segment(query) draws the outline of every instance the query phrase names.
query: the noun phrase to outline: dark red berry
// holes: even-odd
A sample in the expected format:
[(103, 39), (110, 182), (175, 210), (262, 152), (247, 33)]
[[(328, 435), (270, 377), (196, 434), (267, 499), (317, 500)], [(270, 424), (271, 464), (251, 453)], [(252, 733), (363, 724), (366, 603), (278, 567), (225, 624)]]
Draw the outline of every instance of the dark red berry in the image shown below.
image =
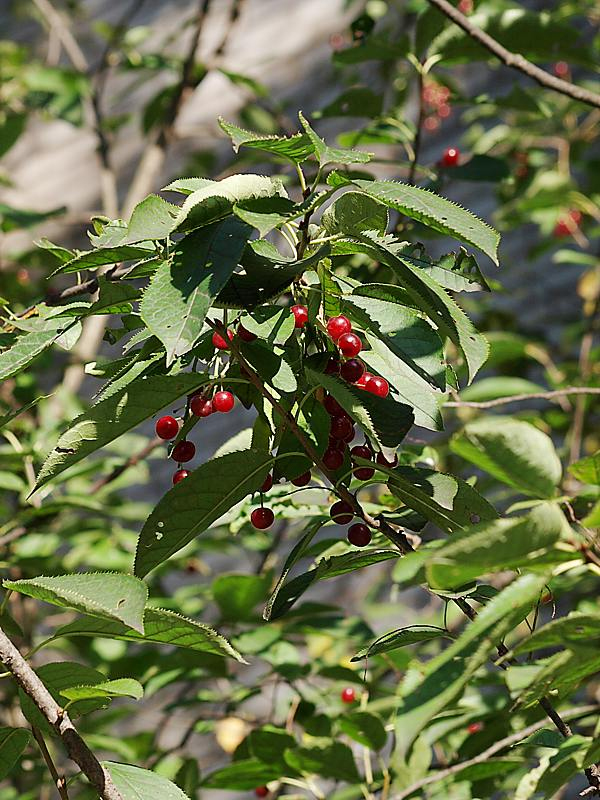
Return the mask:
[(295, 305), (290, 307), (295, 319), (295, 328), (303, 328), (308, 320), (308, 311), (306, 307), (301, 305)]
[(329, 319), (327, 323), (327, 330), (332, 340), (336, 342), (343, 334), (350, 333), (352, 329), (352, 326), (350, 320), (344, 316), (340, 315)]
[[(223, 335), (215, 331), (212, 335), (212, 343), (214, 347), (221, 350), (225, 350), (229, 349), (229, 342), (225, 339)], [(226, 334), (229, 341), (233, 340), (234, 334), (232, 330), (228, 329)]]
[(397, 466), (398, 462), (398, 458), (397, 454), (394, 454), (393, 462), (388, 461), (383, 453), (378, 451), (376, 459), (377, 463), (383, 466), (390, 468)]
[(479, 732), (483, 730), (484, 726), (482, 722), (481, 723), (480, 721), (471, 723), (467, 726), (467, 730), (469, 734), (474, 734)]
[(178, 463), (184, 463), (189, 461), (194, 457), (196, 449), (193, 442), (186, 440), (180, 440), (174, 447), (171, 453), (171, 458)]
[(158, 437), (164, 440), (169, 440), (175, 438), (179, 430), (179, 424), (174, 417), (167, 415), (160, 418), (156, 423), (155, 430)]
[(335, 399), (331, 394), (327, 394), (324, 399), (323, 404), (328, 413), (332, 416), (342, 416), (346, 413), (342, 406)]
[(353, 358), (359, 354), (362, 349), (362, 344), (360, 338), (354, 333), (346, 333), (339, 337), (337, 344), (342, 354), (348, 358)]
[(234, 408), (234, 397), (232, 393), (228, 391), (220, 391), (215, 394), (212, 402), (214, 410), (223, 413), (228, 413)]
[(460, 155), (460, 149), (453, 147), (448, 147), (444, 152), (442, 156), (442, 164), (446, 167), (453, 167), (457, 165), (459, 161)]
[(350, 543), (358, 547), (366, 547), (370, 542), (372, 537), (369, 529), (364, 523), (354, 523), (348, 530), (347, 538)]
[(273, 477), (270, 473), (263, 483), (260, 488), (260, 491), (264, 493), (269, 491), (272, 488), (273, 484)]
[(352, 421), (348, 416), (338, 416), (332, 418), (331, 422), (330, 435), (332, 438), (340, 440), (344, 439), (354, 432)]
[(330, 357), (327, 362), (324, 371), (325, 374), (332, 375), (339, 375), (340, 369), (340, 360), (334, 357)]
[(323, 464), (330, 470), (335, 471), (341, 467), (344, 461), (344, 453), (339, 449), (330, 447), (325, 452), (323, 456)]
[(369, 460), (373, 458), (373, 452), (369, 446), (365, 445), (356, 445), (351, 449), (350, 454), (352, 459), (356, 459), (359, 458)]
[(387, 380), (379, 376), (373, 375), (366, 380), (364, 388), (369, 392), (383, 398), (389, 394), (389, 384)]
[(189, 476), (189, 471), (185, 469), (179, 469), (173, 475), (172, 480), (173, 486)]
[(347, 687), (342, 690), (341, 695), (341, 701), (347, 704), (353, 704), (356, 700), (356, 694), (354, 688), (350, 687)]
[(354, 426), (352, 426), (352, 428), (345, 437), (344, 436), (343, 442), (347, 444), (351, 443), (354, 438), (355, 434)]
[(257, 339), (257, 336), (249, 331), (239, 322), (237, 329), (237, 334), (243, 341), (247, 342), (251, 342)]
[(195, 395), (190, 402), (190, 410), (195, 416), (202, 417), (206, 417), (213, 413), (213, 405), (211, 400), (201, 395)]
[(328, 449), (336, 449), (344, 452), (346, 448), (346, 444), (344, 440), (335, 439), (329, 436), (328, 445)]
[(269, 793), (269, 789), (265, 786), (260, 786), (262, 787), (257, 787), (255, 790), (255, 795), (258, 797), (262, 798), (266, 798), (267, 797)]
[(337, 501), (330, 507), (330, 515), (337, 524), (347, 524), (352, 521), (354, 515), (354, 511), (350, 504), (344, 501)]
[(349, 383), (357, 383), (363, 375), (365, 371), (365, 367), (361, 361), (357, 359), (350, 359), (341, 365), (340, 372), (342, 379)]
[(312, 477), (310, 470), (309, 470), (297, 477), (291, 481), (292, 484), (299, 487), (305, 486), (310, 482)]
[(368, 480), (374, 476), (375, 470), (374, 468), (366, 467), (358, 467), (353, 470), (354, 476), (359, 480), (363, 481)]
[(260, 507), (253, 510), (251, 514), (251, 522), (254, 527), (259, 530), (264, 530), (270, 527), (274, 521), (274, 513), (270, 508)]

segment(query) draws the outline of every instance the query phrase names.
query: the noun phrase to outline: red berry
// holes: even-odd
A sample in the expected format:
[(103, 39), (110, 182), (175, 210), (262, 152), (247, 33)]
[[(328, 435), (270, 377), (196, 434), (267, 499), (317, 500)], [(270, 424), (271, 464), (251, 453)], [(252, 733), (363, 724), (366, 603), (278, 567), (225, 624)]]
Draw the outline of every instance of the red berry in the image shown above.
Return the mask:
[(355, 333), (346, 333), (339, 337), (337, 344), (342, 354), (348, 358), (353, 358), (359, 354), (362, 348), (362, 344), (360, 339)]
[(169, 415), (167, 415), (160, 418), (156, 423), (155, 430), (158, 437), (164, 440), (169, 440), (175, 438), (179, 430), (179, 424), (175, 418)]
[(195, 416), (202, 417), (206, 417), (213, 413), (213, 405), (211, 400), (206, 398), (202, 395), (196, 395), (191, 399), (190, 406), (190, 410)]
[(474, 734), (479, 732), (483, 730), (484, 726), (482, 722), (481, 723), (480, 721), (471, 723), (467, 726), (467, 730), (470, 734)]
[(308, 320), (308, 311), (306, 307), (301, 305), (295, 305), (290, 307), (295, 319), (295, 328), (303, 328)]
[(367, 391), (377, 396), (384, 398), (389, 394), (389, 384), (387, 380), (379, 376), (373, 375), (368, 378), (364, 387)]
[(373, 458), (373, 452), (369, 446), (365, 445), (356, 445), (351, 449), (350, 454), (352, 459), (360, 458), (364, 459), (369, 460)]
[(180, 440), (174, 447), (171, 453), (171, 458), (178, 463), (182, 463), (190, 461), (194, 457), (196, 450), (194, 443), (187, 440)]
[(239, 338), (246, 342), (251, 342), (257, 339), (257, 336), (249, 331), (239, 322), (237, 329), (237, 334)]
[(341, 440), (329, 437), (328, 444), (328, 449), (332, 450), (336, 450), (345, 451), (346, 447), (346, 443), (343, 439)]
[(354, 435), (354, 428), (351, 419), (347, 416), (338, 416), (332, 418), (331, 422), (330, 435), (332, 438), (340, 440), (344, 439), (351, 434)]
[(228, 413), (233, 409), (235, 400), (233, 394), (228, 391), (220, 391), (215, 394), (212, 402), (214, 410), (223, 413)]
[[(212, 335), (212, 343), (214, 347), (221, 350), (225, 350), (229, 349), (229, 342), (219, 333), (215, 331)], [(228, 329), (226, 334), (229, 341), (233, 340), (234, 334), (232, 330)]]
[(337, 524), (347, 524), (352, 521), (354, 515), (354, 511), (350, 504), (344, 501), (337, 501), (330, 507), (330, 515)]
[(323, 456), (323, 464), (330, 470), (335, 471), (341, 467), (344, 461), (344, 453), (339, 449), (330, 447), (325, 452)]
[(269, 793), (269, 789), (265, 786), (260, 786), (262, 787), (257, 787), (255, 790), (255, 795), (258, 797), (265, 798), (267, 797)]
[(356, 700), (356, 694), (354, 688), (350, 687), (347, 687), (342, 690), (341, 695), (341, 699), (343, 703), (350, 704), (354, 703)]
[(458, 10), (462, 12), (463, 14), (468, 15), (472, 13), (473, 9), (473, 0), (460, 0), (458, 6)]
[(362, 481), (368, 480), (373, 476), (375, 472), (375, 468), (365, 467), (357, 467), (352, 471), (356, 478)]
[(270, 473), (263, 483), (260, 488), (260, 491), (264, 493), (269, 491), (272, 488), (273, 484), (273, 477)]
[(440, 119), (444, 119), (448, 118), (451, 114), (451, 107), (449, 103), (443, 103), (438, 106), (437, 113)]
[(366, 389), (366, 386), (369, 380), (375, 376), (368, 372), (364, 372), (360, 379), (355, 383), (356, 388)]
[(173, 475), (172, 481), (174, 485), (178, 483), (182, 480), (188, 477), (190, 473), (187, 469), (178, 469)]
[(357, 359), (350, 359), (341, 365), (340, 372), (342, 379), (349, 383), (356, 383), (363, 375), (365, 371), (365, 367), (361, 361)]
[(559, 61), (554, 64), (553, 69), (555, 75), (560, 78), (566, 78), (570, 72), (568, 63), (564, 61)]
[(460, 156), (460, 152), (458, 148), (450, 147), (445, 150), (442, 156), (442, 162), (443, 166), (448, 167), (453, 167), (457, 165), (459, 161)]
[(391, 462), (387, 460), (383, 452), (378, 452), (376, 459), (377, 463), (383, 466), (390, 468), (397, 466), (398, 462), (398, 458), (397, 454), (394, 454), (394, 458)]
[(251, 522), (254, 527), (259, 530), (264, 530), (269, 528), (274, 523), (274, 513), (270, 508), (260, 507), (253, 510), (251, 514)]
[(332, 375), (339, 375), (340, 369), (340, 364), (339, 359), (334, 357), (330, 357), (327, 362), (324, 371), (325, 374)]
[(341, 315), (330, 318), (327, 323), (327, 330), (332, 340), (336, 342), (344, 334), (349, 333), (352, 329), (352, 325), (350, 321), (347, 317)]
[(366, 547), (370, 542), (372, 537), (369, 529), (364, 523), (354, 523), (348, 530), (347, 538), (350, 543), (358, 547)]
[(333, 417), (338, 416), (344, 416), (346, 413), (342, 406), (335, 399), (331, 394), (327, 394), (324, 399), (323, 404), (328, 413)]
[(299, 487), (305, 486), (310, 482), (312, 477), (310, 470), (307, 471), (291, 481), (292, 484)]

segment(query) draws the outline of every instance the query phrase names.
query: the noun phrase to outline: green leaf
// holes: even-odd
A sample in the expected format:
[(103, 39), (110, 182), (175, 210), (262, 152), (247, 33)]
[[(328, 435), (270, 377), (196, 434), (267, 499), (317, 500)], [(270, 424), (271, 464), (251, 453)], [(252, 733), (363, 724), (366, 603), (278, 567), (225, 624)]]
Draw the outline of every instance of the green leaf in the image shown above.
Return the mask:
[(358, 235), (366, 231), (373, 230), (380, 234), (384, 234), (388, 224), (388, 211), (381, 203), (360, 192), (348, 191), (337, 198), (324, 212), (321, 219), (321, 224), (328, 234)]
[(80, 253), (59, 267), (53, 274), (62, 273), (72, 273), (90, 269), (96, 269), (105, 265), (110, 265), (139, 258), (147, 258), (156, 252), (154, 245), (150, 243), (143, 243), (135, 245), (121, 245), (110, 247), (102, 247)]
[(246, 200), (235, 204), (233, 208), (234, 214), (246, 223), (256, 229), (261, 237), (265, 236), (272, 230), (287, 221), (302, 214), (300, 209), (290, 198), (277, 196), (265, 197)]
[(213, 582), (211, 586), (213, 597), (225, 619), (238, 620), (250, 619), (254, 616), (253, 611), (258, 604), (264, 600), (270, 585), (270, 578), (265, 576), (242, 574), (219, 575)]
[(143, 634), (144, 630), (143, 621), (144, 609), (148, 594), (146, 584), (131, 575), (112, 573), (78, 573), (78, 574), (36, 578), (13, 581), (4, 581), (4, 587), (52, 604), (62, 607), (74, 609), (88, 615), (118, 621)]
[(93, 685), (83, 685), (70, 687), (63, 690), (59, 693), (69, 701), (75, 701), (99, 698), (122, 697), (129, 697), (139, 701), (143, 696), (143, 687), (138, 681), (130, 678), (123, 678), (107, 681)]
[(381, 114), (383, 105), (383, 98), (381, 94), (377, 94), (368, 88), (359, 86), (357, 87), (352, 87), (343, 92), (330, 103), (317, 112), (312, 113), (315, 118), (348, 116), (353, 117), (363, 117), (372, 118), (377, 117)]
[(250, 449), (228, 454), (206, 462), (196, 469), (184, 480), (172, 487), (162, 498), (145, 523), (139, 537), (135, 560), (135, 574), (142, 577), (202, 533), (235, 505), (261, 486), (275, 459), (268, 453)]
[[(330, 426), (330, 418), (323, 406), (313, 395), (304, 401), (296, 416), (296, 421), (308, 440), (310, 440), (319, 455), (323, 455), (328, 445)], [(298, 440), (293, 432), (286, 426), (280, 439), (277, 452), (278, 456), (272, 476), (277, 480), (282, 477), (292, 480), (314, 467), (312, 460), (304, 454)]]
[(237, 153), (242, 146), (248, 147), (272, 153), (295, 163), (300, 163), (307, 159), (315, 152), (314, 147), (308, 135), (300, 133), (287, 137), (260, 134), (245, 130), (227, 121), (220, 117), (218, 121), (221, 128), (232, 140), (233, 149)]
[(557, 504), (546, 503), (535, 507), (526, 517), (498, 519), (479, 524), (470, 529), (457, 532), (430, 557), (427, 568), (427, 577), (432, 588), (455, 589), (484, 574), (527, 566), (527, 562), (556, 543), (569, 526)]
[(299, 112), (299, 119), (306, 133), (312, 144), (320, 166), (323, 167), (330, 163), (345, 164), (368, 163), (371, 159), (371, 154), (349, 149), (329, 147), (316, 133), (312, 128), (301, 112)]
[(528, 422), (505, 416), (495, 416), (476, 420), (465, 426), (462, 431), (452, 438), (450, 445), (452, 451), (523, 494), (541, 498), (549, 498), (554, 495), (562, 474), (562, 467), (550, 437)]
[[(283, 773), (289, 772), (289, 768), (285, 765), (284, 756), (285, 749), (296, 747), (296, 742), (293, 736), (284, 730), (271, 725), (252, 730), (244, 742), (243, 746), (248, 748), (249, 753), (254, 757), (261, 760), (266, 764), (277, 764), (281, 769)], [(238, 754), (236, 751), (236, 758)]]
[(379, 717), (374, 714), (364, 711), (353, 711), (339, 718), (338, 723), (340, 730), (356, 742), (375, 751), (381, 750), (387, 742), (388, 737), (383, 723)]
[(317, 775), (321, 777), (344, 781), (350, 783), (360, 783), (361, 779), (357, 769), (352, 752), (348, 746), (337, 741), (327, 746), (304, 747), (286, 751), (285, 759), (289, 766), (306, 775)]
[(441, 638), (453, 639), (448, 631), (438, 627), (427, 625), (413, 625), (407, 627), (398, 629), (387, 633), (375, 640), (369, 647), (365, 648), (351, 658), (352, 663), (369, 657), (417, 643), (425, 642)]
[(167, 365), (176, 357), (185, 354), (193, 347), (200, 335), (208, 311), (217, 295), (225, 285), (237, 266), (251, 231), (250, 227), (233, 216), (222, 221), (193, 232), (177, 243), (171, 260), (163, 262), (155, 274), (144, 294), (140, 307), (141, 317), (153, 334), (164, 343), (167, 353)]
[(157, 195), (150, 195), (135, 206), (128, 224), (124, 240), (120, 244), (133, 244), (149, 240), (161, 240), (169, 236), (181, 214), (180, 209)]
[(223, 218), (232, 213), (234, 204), (244, 200), (278, 195), (285, 198), (286, 194), (279, 179), (250, 174), (241, 174), (228, 177), (197, 190), (188, 196), (178, 213), (173, 230), (180, 232), (184, 232), (207, 225)]
[(506, 160), (482, 154), (475, 154), (466, 162), (452, 168), (452, 180), (460, 180), (480, 182), (498, 182), (510, 176), (510, 170)]
[(596, 486), (600, 486), (600, 451), (598, 451), (590, 456), (579, 460), (573, 463), (569, 467), (569, 471), (581, 482)]
[(0, 781), (4, 780), (16, 764), (20, 756), (27, 746), (31, 737), (29, 731), (23, 728), (16, 728), (2, 727), (0, 730)]
[(475, 383), (461, 391), (460, 399), (466, 401), (474, 401), (478, 402), (490, 400), (511, 395), (524, 394), (526, 395), (545, 391), (544, 387), (522, 378), (510, 376), (493, 376), (495, 377), (484, 378), (479, 380)]
[(36, 490), (47, 482), (96, 450), (110, 443), (182, 396), (190, 393), (204, 384), (208, 378), (198, 372), (173, 376), (153, 376), (137, 378), (118, 390), (106, 395), (88, 410), (71, 422), (69, 428), (60, 438), (56, 446), (46, 459), (37, 477)]
[(129, 314), (132, 310), (132, 302), (139, 299), (139, 291), (126, 283), (107, 280), (103, 277), (99, 277), (99, 295), (97, 300), (88, 308), (87, 314)]
[(233, 762), (209, 775), (203, 780), (202, 785), (210, 789), (226, 789), (234, 791), (254, 790), (258, 786), (264, 785), (283, 776), (283, 771), (275, 764), (266, 764), (261, 759), (251, 758)]
[(600, 638), (600, 615), (596, 615), (579, 612), (572, 612), (566, 616), (552, 621), (536, 630), (514, 648), (515, 654), (528, 653), (536, 650), (557, 646), (571, 648), (575, 650), (579, 647), (596, 646)]
[(294, 332), (295, 320), (290, 308), (271, 305), (272, 306), (263, 306), (241, 316), (240, 321), (244, 328), (268, 344), (284, 345)]
[(400, 754), (406, 754), (417, 736), (429, 722), (459, 696), (474, 674), (485, 662), (496, 644), (522, 621), (535, 605), (547, 579), (545, 576), (526, 575), (519, 578), (497, 595), (485, 605), (476, 618), (463, 632), (457, 640), (425, 665), (422, 678), (416, 686), (411, 682), (406, 682), (401, 691), (402, 697), (396, 720), (397, 741)]
[(406, 405), (398, 402), (391, 396), (382, 398), (344, 383), (339, 379), (314, 370), (307, 366), (305, 372), (307, 380), (314, 386), (322, 386), (334, 397), (352, 418), (356, 420), (368, 436), (380, 445), (389, 448), (395, 448), (404, 438), (414, 421), (412, 410)]
[(193, 178), (185, 178), (177, 179), (165, 186), (162, 191), (172, 191), (188, 195), (200, 189), (202, 189), (215, 183), (213, 180), (205, 178)]
[(243, 658), (226, 639), (209, 626), (178, 614), (172, 611), (156, 608), (146, 608), (143, 619), (144, 633), (139, 633), (119, 623), (106, 620), (83, 618), (61, 627), (56, 631), (53, 638), (76, 636), (96, 637), (114, 639), (139, 643), (156, 643), (229, 657), (244, 663)]
[(129, 765), (110, 762), (103, 762), (103, 766), (109, 773), (117, 789), (121, 793), (123, 800), (149, 800), (153, 798), (164, 800), (189, 800), (188, 796), (173, 783), (164, 777), (148, 770)]
[(39, 330), (35, 330), (18, 337), (15, 343), (9, 348), (0, 353), (0, 380), (4, 380), (18, 373), (26, 367), (39, 355), (56, 341), (60, 336), (69, 331), (78, 335), (81, 329), (79, 323), (67, 318), (60, 317), (46, 320), (40, 323)]

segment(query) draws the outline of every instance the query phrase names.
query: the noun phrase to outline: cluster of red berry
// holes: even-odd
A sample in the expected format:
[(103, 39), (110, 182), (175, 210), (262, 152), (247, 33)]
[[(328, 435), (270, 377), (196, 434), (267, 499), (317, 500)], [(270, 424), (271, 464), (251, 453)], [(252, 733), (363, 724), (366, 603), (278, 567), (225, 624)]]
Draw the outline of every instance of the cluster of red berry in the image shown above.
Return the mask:
[(560, 216), (554, 227), (553, 234), (555, 238), (563, 238), (567, 236), (571, 236), (578, 229), (582, 219), (582, 215), (580, 211), (576, 209), (572, 209)]
[(422, 99), (426, 115), (422, 124), (427, 132), (433, 132), (437, 130), (441, 124), (441, 120), (448, 118), (452, 112), (450, 101), (451, 92), (449, 88), (433, 80), (429, 80), (424, 83), (422, 91)]

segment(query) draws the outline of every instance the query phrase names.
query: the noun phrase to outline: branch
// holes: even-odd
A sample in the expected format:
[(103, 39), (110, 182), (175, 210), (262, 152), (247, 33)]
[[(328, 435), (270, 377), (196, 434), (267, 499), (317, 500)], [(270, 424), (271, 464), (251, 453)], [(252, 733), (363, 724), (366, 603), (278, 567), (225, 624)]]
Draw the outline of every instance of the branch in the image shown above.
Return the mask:
[(519, 54), (514, 53), (506, 48), (484, 31), (472, 24), (470, 20), (446, 0), (427, 0), (431, 5), (435, 7), (456, 24), (473, 39), (498, 58), (502, 63), (528, 76), (542, 86), (597, 108), (600, 108), (600, 95), (552, 75), (532, 63)]
[(39, 747), (45, 762), (58, 790), (61, 800), (69, 800), (68, 792), (65, 777), (59, 775), (55, 765), (49, 752), (42, 734), (38, 728), (32, 726), (32, 733)]
[(68, 715), (58, 704), (35, 672), (0, 627), (0, 659), (12, 674), (16, 681), (60, 737), (71, 760), (76, 763), (103, 800), (123, 800), (122, 796), (114, 784), (110, 775), (100, 763), (76, 730)]
[(600, 387), (568, 387), (566, 388), (544, 392), (528, 393), (513, 395), (480, 402), (470, 401), (451, 401), (444, 403), (444, 407), (457, 408), (475, 408), (486, 409), (531, 399), (537, 399), (552, 400), (561, 397), (572, 395), (600, 395)]
[[(426, 777), (412, 784), (395, 796), (393, 800), (403, 800), (428, 785), (445, 779), (471, 766), (484, 762), (502, 750), (511, 746), (546, 726), (546, 720), (541, 720), (496, 742), (482, 752), (470, 759), (453, 765), (434, 774)], [(565, 718), (572, 719), (600, 711), (600, 705), (587, 705), (564, 712)]]

